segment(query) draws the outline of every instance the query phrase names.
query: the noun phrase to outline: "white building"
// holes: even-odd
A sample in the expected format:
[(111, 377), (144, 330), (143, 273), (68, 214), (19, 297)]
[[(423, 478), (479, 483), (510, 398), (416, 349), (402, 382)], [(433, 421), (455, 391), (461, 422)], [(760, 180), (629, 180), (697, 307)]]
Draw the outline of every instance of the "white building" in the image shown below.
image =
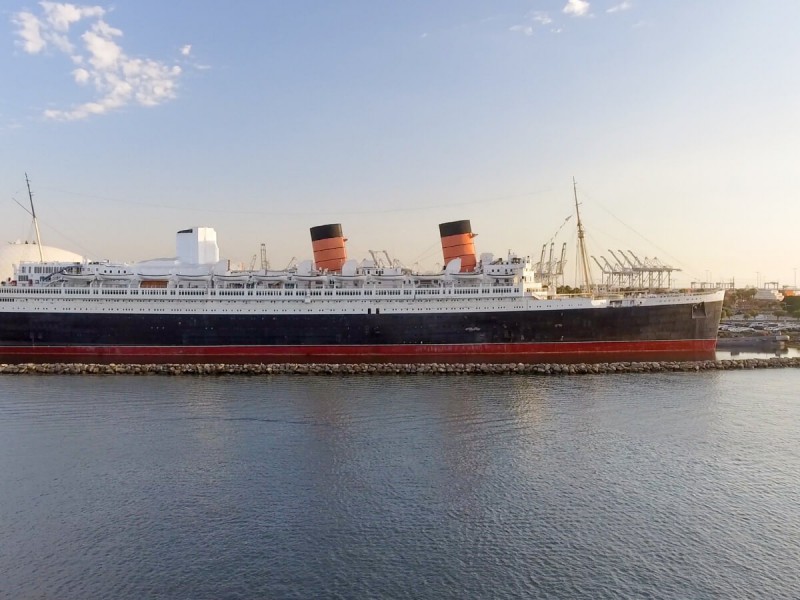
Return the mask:
[(784, 298), (783, 294), (776, 288), (765, 288), (763, 289), (758, 289), (754, 297), (754, 300), (774, 301), (781, 302)]
[(63, 249), (42, 245), (41, 250), (42, 254), (40, 258), (40, 248), (36, 243), (20, 242), (14, 242), (0, 246), (0, 281), (6, 282), (13, 278), (14, 272), (14, 266), (22, 262), (37, 262), (41, 260), (48, 261), (72, 261), (81, 262), (84, 258), (80, 255)]

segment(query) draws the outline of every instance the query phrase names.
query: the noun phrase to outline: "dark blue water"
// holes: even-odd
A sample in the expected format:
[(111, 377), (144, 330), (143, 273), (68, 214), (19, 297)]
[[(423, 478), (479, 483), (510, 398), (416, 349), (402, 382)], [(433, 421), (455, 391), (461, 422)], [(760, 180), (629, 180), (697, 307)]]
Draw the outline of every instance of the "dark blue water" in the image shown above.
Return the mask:
[(393, 377), (199, 377), (7, 376), (0, 378), (0, 597), (13, 599), (166, 598), (798, 598), (800, 574), (800, 369), (560, 377), (489, 376)]

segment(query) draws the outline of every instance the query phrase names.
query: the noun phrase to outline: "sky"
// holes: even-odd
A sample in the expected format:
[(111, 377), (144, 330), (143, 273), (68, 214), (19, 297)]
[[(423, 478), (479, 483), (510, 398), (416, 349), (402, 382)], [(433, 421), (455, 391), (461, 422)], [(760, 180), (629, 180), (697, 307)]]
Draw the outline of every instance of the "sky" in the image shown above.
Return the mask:
[(697, 281), (795, 285), (800, 264), (800, 67), (800, 3), (795, 0), (403, 0), (279, 1), (135, 0), (82, 4), (6, 0), (0, 8), (0, 72), (0, 242), (33, 239), (25, 176), (30, 179), (43, 242), (97, 259), (133, 261), (175, 255), (175, 231), (194, 226), (215, 227), (222, 256), (249, 267), (264, 243), (272, 269), (312, 257), (309, 227), (341, 222), (351, 258), (368, 257), (368, 250), (384, 250), (407, 266), (429, 271), (442, 265), (438, 223), (470, 219), (478, 252), (539, 256), (543, 246), (567, 244), (568, 276), (575, 271), (574, 179), (590, 255), (609, 258), (619, 249), (681, 269), (672, 279), (680, 287)]

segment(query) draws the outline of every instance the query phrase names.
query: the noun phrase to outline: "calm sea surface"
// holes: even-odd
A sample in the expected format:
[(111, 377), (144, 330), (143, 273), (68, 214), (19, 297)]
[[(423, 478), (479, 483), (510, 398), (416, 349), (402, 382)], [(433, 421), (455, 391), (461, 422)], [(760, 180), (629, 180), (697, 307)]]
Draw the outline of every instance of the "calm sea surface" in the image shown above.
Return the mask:
[(800, 590), (800, 368), (750, 371), (557, 377), (498, 376), (250, 377), (0, 376), (0, 597), (13, 599), (274, 598), (797, 598)]

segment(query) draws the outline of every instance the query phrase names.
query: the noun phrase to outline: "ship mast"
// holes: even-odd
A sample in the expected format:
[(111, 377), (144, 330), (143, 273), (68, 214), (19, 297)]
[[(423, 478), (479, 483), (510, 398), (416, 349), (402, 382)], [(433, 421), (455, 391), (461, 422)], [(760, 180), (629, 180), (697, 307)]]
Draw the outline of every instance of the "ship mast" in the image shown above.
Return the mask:
[(592, 292), (593, 287), (585, 240), (585, 234), (580, 215), (577, 194), (577, 183), (573, 176), (573, 186), (575, 206), (577, 222), (579, 253), (578, 261), (580, 265), (582, 281), (580, 286), (582, 290), (585, 284), (588, 293)]
[(26, 182), (29, 198), (31, 209), (31, 213), (35, 230), (37, 247), (39, 252), (40, 262), (44, 262), (41, 240), (40, 232), (37, 217), (36, 217), (32, 194), (29, 179), (26, 172), (25, 174)]

